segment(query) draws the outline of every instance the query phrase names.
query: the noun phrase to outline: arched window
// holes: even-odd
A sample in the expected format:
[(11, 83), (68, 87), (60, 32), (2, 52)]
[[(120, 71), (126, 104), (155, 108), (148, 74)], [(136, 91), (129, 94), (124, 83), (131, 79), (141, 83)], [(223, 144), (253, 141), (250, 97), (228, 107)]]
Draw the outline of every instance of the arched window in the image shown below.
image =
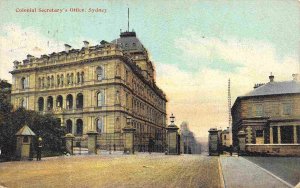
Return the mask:
[(121, 131), (120, 118), (118, 117), (116, 118), (115, 127), (115, 132), (120, 132)]
[(83, 95), (84, 94), (81, 93), (77, 94), (76, 101), (77, 104), (76, 105), (77, 108), (82, 109), (83, 107)]
[(45, 86), (45, 78), (43, 76), (42, 81), (42, 88), (46, 87)]
[(70, 93), (68, 96), (67, 94), (66, 103), (67, 109), (72, 109), (73, 107), (73, 97)]
[(20, 102), (20, 106), (26, 109), (26, 105), (27, 107), (26, 102), (25, 98), (21, 98)]
[(84, 72), (81, 72), (81, 83), (84, 83)]
[(60, 108), (63, 106), (63, 98), (61, 95), (57, 96), (56, 102), (57, 100), (56, 106)]
[(70, 85), (71, 81), (70, 80), (70, 76), (71, 75), (67, 74), (67, 84)]
[(75, 74), (71, 73), (70, 78), (70, 84), (73, 84), (74, 82), (74, 75)]
[(60, 77), (61, 76), (57, 75), (57, 86), (60, 86)]
[(104, 96), (103, 92), (98, 92), (97, 95), (97, 107), (100, 107), (104, 105)]
[(100, 118), (96, 120), (96, 129), (98, 133), (104, 133), (104, 125), (103, 120), (104, 119)]
[(77, 119), (76, 124), (76, 134), (78, 135), (82, 135), (83, 133), (83, 121), (81, 119)]
[(54, 76), (52, 74), (51, 79), (51, 87), (54, 87), (54, 83), (55, 85), (54, 80)]
[(103, 79), (104, 77), (104, 71), (102, 67), (97, 67), (96, 70), (97, 80), (99, 81)]
[(22, 77), (21, 80), (21, 89), (25, 89), (26, 85), (26, 81), (25, 77)]
[(77, 83), (76, 81), (77, 84), (81, 82), (80, 73), (78, 71), (76, 75), (77, 79)]
[(49, 89), (50, 85), (50, 81), (51, 83), (50, 76), (48, 76), (47, 79), (47, 86)]
[(39, 111), (43, 111), (44, 109), (44, 98), (42, 97), (41, 96), (38, 100), (38, 109)]
[(60, 78), (62, 79), (60, 79), (61, 83), (60, 85), (63, 86), (64, 84), (64, 76), (65, 75), (61, 74)]
[(72, 121), (70, 119), (66, 121), (66, 125), (67, 123), (66, 128), (67, 133), (72, 133)]
[(38, 78), (38, 87), (41, 88), (42, 86), (41, 82), (41, 78)]
[(53, 108), (53, 97), (51, 96), (50, 95), (47, 99), (47, 108), (48, 110), (52, 110)]

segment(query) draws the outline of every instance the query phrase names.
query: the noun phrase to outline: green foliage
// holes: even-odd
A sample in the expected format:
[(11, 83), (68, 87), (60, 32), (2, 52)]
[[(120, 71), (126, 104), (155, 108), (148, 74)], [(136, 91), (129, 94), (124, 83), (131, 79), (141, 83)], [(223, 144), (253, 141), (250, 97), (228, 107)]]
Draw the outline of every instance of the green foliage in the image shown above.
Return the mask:
[(7, 158), (11, 158), (14, 154), (16, 146), (16, 139), (15, 135), (19, 129), (21, 129), (26, 123), (37, 136), (35, 137), (33, 145), (36, 147), (38, 137), (42, 137), (43, 141), (43, 152), (52, 153), (58, 153), (62, 152), (63, 145), (62, 141), (62, 137), (64, 134), (64, 130), (60, 123), (54, 116), (50, 114), (42, 115), (34, 111), (30, 111), (20, 108), (15, 111), (11, 111), (11, 107), (9, 104), (5, 104), (6, 102), (0, 98), (0, 106), (7, 106), (0, 109), (0, 146), (2, 151), (2, 155)]

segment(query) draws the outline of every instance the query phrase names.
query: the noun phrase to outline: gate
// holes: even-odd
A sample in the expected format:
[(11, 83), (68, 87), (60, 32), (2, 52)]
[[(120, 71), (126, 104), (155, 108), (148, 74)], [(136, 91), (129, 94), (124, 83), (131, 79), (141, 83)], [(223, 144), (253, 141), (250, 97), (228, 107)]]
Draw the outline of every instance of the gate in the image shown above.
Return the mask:
[(97, 149), (111, 151), (123, 151), (124, 149), (124, 144), (123, 133), (102, 133), (97, 135)]
[(150, 133), (135, 133), (134, 136), (134, 150), (140, 152), (164, 152), (165, 150), (165, 134), (163, 133), (158, 133), (154, 134)]

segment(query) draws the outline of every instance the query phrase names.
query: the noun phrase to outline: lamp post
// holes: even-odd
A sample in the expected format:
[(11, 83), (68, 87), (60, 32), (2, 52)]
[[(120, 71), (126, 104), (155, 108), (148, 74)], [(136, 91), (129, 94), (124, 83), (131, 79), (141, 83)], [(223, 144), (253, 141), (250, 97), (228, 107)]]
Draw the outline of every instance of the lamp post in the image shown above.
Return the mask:
[(175, 124), (175, 117), (172, 112), (170, 119), (170, 125), (166, 128), (167, 130), (167, 139), (168, 149), (167, 154), (170, 154), (175, 155), (180, 154), (180, 144), (179, 140), (180, 138), (178, 134), (178, 129), (179, 129)]

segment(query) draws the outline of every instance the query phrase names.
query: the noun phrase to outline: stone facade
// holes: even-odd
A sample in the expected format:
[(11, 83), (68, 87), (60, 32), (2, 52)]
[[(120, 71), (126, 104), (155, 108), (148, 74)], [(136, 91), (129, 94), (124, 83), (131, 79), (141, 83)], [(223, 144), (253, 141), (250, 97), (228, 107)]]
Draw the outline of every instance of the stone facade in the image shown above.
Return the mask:
[[(66, 127), (67, 132), (71, 133), (78, 137), (82, 137), (89, 131), (96, 131), (99, 133), (121, 133), (126, 124), (126, 117), (130, 115), (133, 119), (133, 125), (137, 132), (148, 133), (152, 133), (163, 132), (166, 125), (166, 96), (155, 84), (154, 71), (152, 63), (149, 59), (146, 49), (142, 48), (136, 49), (129, 49), (123, 48), (121, 43), (109, 43), (103, 40), (100, 45), (90, 46), (88, 42), (84, 40), (84, 47), (80, 49), (71, 49), (71, 46), (65, 44), (65, 51), (44, 55), (39, 58), (28, 55), (26, 59), (21, 62), (14, 61), (14, 70), (11, 72), (13, 79), (11, 99), (14, 108), (23, 107), (29, 110), (39, 111), (41, 113), (52, 113), (61, 121), (61, 125)], [(131, 35), (128, 37), (134, 37), (138, 40), (134, 32), (124, 32)], [(129, 36), (121, 33), (120, 41)]]
[[(233, 128), (233, 139), (234, 145), (238, 145), (238, 137), (237, 135), (239, 131), (244, 131), (246, 135), (246, 144), (254, 144), (258, 145), (267, 144), (273, 144), (285, 146), (287, 144), (300, 144), (300, 118), (299, 120), (300, 112), (300, 84), (295, 78), (293, 81), (283, 82), (274, 82), (274, 76), (270, 76), (270, 82), (264, 85), (256, 85), (255, 90), (244, 96), (238, 97), (232, 108)], [(249, 148), (263, 148), (259, 147), (249, 146)], [(261, 89), (260, 87), (266, 87)], [(282, 151), (286, 151), (284, 148)]]

